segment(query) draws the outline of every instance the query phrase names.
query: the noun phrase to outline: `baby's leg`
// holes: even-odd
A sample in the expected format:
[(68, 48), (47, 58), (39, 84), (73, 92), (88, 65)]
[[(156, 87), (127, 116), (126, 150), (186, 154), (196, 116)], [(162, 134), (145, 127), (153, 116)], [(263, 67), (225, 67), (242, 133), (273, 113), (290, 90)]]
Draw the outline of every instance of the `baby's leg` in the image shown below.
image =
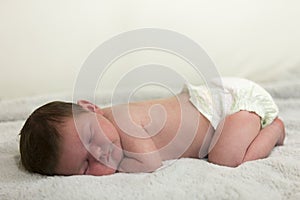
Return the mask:
[(228, 166), (235, 167), (242, 163), (244, 159), (246, 153), (249, 146), (259, 133), (261, 128), (260, 121), (260, 117), (254, 113), (246, 111), (240, 111), (226, 117), (224, 121), (220, 123), (215, 132), (215, 134), (211, 144), (210, 149), (208, 156), (208, 161), (216, 164)]
[(254, 140), (249, 147), (243, 160), (243, 162), (267, 157), (270, 153), (275, 145), (282, 145), (285, 137), (285, 133), (284, 126), (283, 122), (279, 119), (277, 118), (269, 125), (261, 130), (257, 137)]

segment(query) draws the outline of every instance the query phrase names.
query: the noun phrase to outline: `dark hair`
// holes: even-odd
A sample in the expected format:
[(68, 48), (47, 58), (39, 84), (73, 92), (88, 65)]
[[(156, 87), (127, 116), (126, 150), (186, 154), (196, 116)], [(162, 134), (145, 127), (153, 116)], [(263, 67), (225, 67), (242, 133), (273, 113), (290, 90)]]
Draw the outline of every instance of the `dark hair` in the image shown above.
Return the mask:
[(59, 151), (59, 147), (61, 136), (58, 130), (59, 126), (63, 124), (66, 119), (73, 116), (73, 112), (79, 114), (87, 111), (77, 104), (57, 101), (55, 101), (44, 105), (35, 110), (28, 118), (25, 123), (20, 132), (20, 146), (21, 162), (27, 171), (47, 175), (55, 175), (55, 171), (58, 161)]

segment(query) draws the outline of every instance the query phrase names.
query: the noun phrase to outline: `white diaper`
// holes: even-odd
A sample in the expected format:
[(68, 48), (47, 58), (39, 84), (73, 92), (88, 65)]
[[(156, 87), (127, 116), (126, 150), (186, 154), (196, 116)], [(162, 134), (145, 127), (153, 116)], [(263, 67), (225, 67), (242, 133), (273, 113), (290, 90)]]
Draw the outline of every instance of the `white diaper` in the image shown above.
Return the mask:
[(220, 79), (216, 79), (208, 84), (206, 85), (195, 86), (186, 82), (185, 88), (190, 96), (190, 100), (195, 107), (207, 118), (215, 129), (216, 129), (220, 121), (226, 117), (226, 116), (242, 110), (254, 112), (261, 117), (261, 122), (262, 128), (270, 124), (278, 115), (278, 107), (277, 107), (269, 93), (257, 84), (251, 81), (245, 79), (235, 78), (224, 78)]

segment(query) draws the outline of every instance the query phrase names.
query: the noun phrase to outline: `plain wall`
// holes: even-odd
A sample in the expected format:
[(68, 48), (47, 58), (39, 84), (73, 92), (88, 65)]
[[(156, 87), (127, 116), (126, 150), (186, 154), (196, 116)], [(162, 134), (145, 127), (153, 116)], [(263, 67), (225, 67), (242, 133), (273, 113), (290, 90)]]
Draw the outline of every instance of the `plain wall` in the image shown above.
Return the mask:
[[(259, 82), (296, 79), (295, 72), (299, 72), (300, 59), (299, 55), (300, 45), (300, 2), (295, 0), (267, 0), (263, 1), (255, 0), (213, 0), (209, 1), (199, 0), (174, 0), (170, 1), (162, 0), (107, 1), (85, 0), (50, 0), (46, 1), (34, 0), (0, 0), (0, 7), (0, 99), (6, 99), (32, 95), (65, 92), (72, 92), (76, 79), (83, 63), (90, 53), (100, 44), (114, 36), (123, 32), (145, 27), (168, 29), (184, 34), (202, 46), (215, 63), (221, 75), (246, 77)], [(150, 52), (144, 51), (133, 54), (119, 60), (103, 79), (104, 87), (108, 88), (122, 76), (129, 69), (134, 66), (149, 62), (164, 63), (169, 66), (173, 66), (181, 73), (186, 73), (191, 79), (195, 79), (192, 72), (190, 73), (186, 65), (176, 58), (156, 52)]]

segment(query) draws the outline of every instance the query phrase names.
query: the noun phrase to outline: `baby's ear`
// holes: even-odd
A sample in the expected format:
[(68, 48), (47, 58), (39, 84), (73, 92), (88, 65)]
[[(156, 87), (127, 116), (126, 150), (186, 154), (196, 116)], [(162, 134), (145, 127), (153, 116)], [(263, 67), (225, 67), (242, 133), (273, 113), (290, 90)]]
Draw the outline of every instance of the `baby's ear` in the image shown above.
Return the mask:
[(95, 113), (103, 115), (104, 114), (102, 110), (96, 105), (86, 100), (78, 100), (77, 103), (79, 105), (83, 108), (88, 111), (95, 112)]

